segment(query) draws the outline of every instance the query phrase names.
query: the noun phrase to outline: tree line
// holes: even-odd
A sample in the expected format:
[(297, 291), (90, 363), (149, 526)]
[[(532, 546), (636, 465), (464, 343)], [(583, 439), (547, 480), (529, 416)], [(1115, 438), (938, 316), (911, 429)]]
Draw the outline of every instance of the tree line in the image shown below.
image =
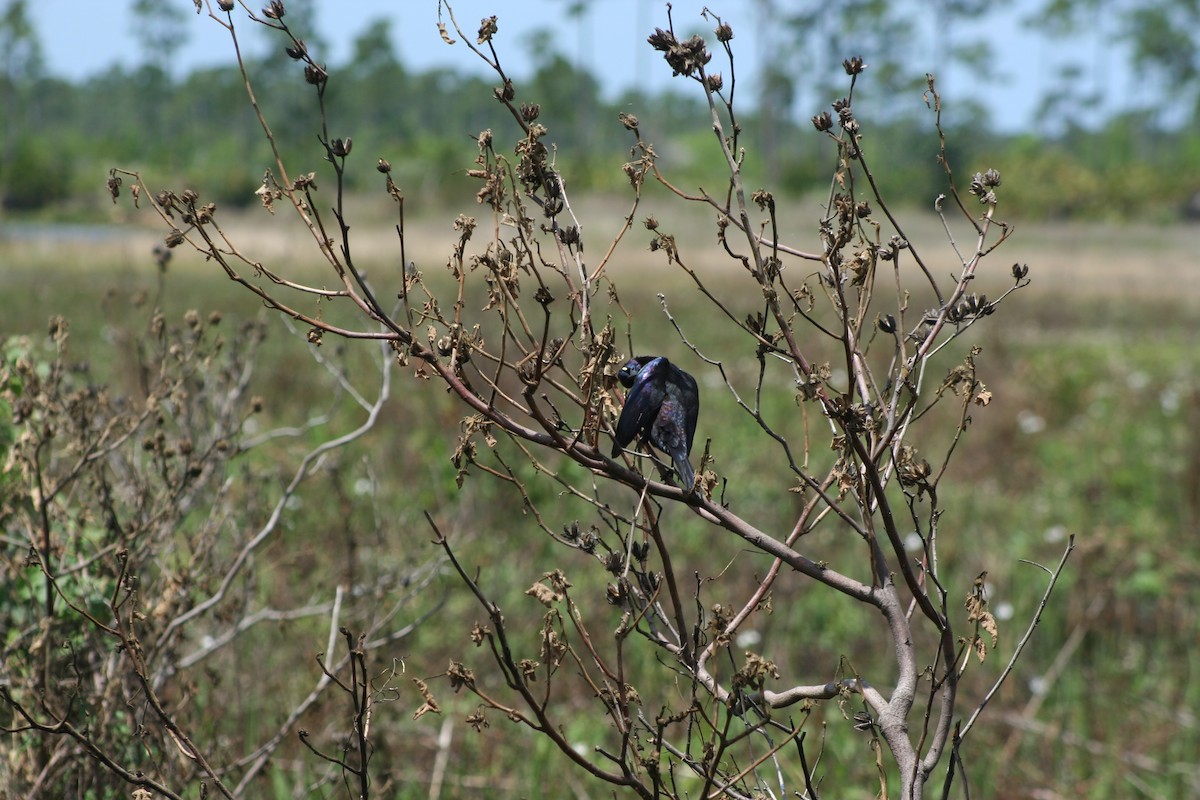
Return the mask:
[[(0, 100), (6, 110), (0, 146), (0, 207), (6, 213), (94, 214), (108, 167), (134, 163), (168, 181), (203, 182), (223, 205), (251, 205), (269, 159), (235, 65), (196, 68), (180, 74), (168, 57), (197, 22), (180, 8), (138, 1), (133, 8), (144, 60), (136, 67), (116, 66), (73, 82), (47, 73), (25, 0), (11, 0), (0, 18)], [(1188, 50), (1174, 38), (1169, 53), (1136, 44), (1155, 30), (1151, 17), (1134, 8), (1126, 29), (1140, 66), (1174, 76), (1177, 100), (1172, 113), (1125, 111), (1098, 123), (1085, 112), (1090, 102), (1081, 79), (1064, 72), (1028, 131), (997, 132), (980, 97), (955, 97), (956, 115), (945, 120), (959, 162), (971, 169), (993, 163), (1024, 180), (1008, 199), (1014, 218), (1170, 219), (1200, 215), (1200, 131), (1182, 123), (1188, 101)], [(343, 63), (329, 64), (331, 122), (344, 121), (356, 145), (389, 160), (405, 186), (433, 200), (472, 162), (475, 132), (503, 123), (498, 110), (475, 101), (487, 88), (480, 77), (456, 69), (412, 67), (397, 54), (389, 20), (368, 21)], [(813, 140), (809, 119), (836, 101), (834, 46), (845, 43), (830, 31), (872, 29), (904, 32), (919, 18), (904, 11), (904, 3), (845, 4), (836, 27), (805, 11), (806, 3), (761, 2), (760, 14), (776, 15), (781, 44), (807, 36), (827, 43), (818, 48), (787, 46), (761, 69), (759, 99), (745, 111), (746, 136), (757, 145), (745, 174), (776, 191), (794, 194), (821, 188), (827, 159)], [(556, 141), (582, 155), (577, 189), (617, 190), (627, 180), (620, 166), (630, 157), (618, 114), (656, 111), (647, 135), (679, 174), (695, 185), (717, 186), (724, 166), (710, 157), (703, 104), (677, 91), (653, 92), (635, 87), (607, 100), (599, 79), (560, 50), (548, 35), (531, 38), (533, 73), (522, 78), (529, 96), (560, 110)], [(882, 156), (893, 165), (891, 193), (914, 205), (930, 205), (943, 178), (928, 137), (933, 121), (923, 97), (924, 79), (893, 36), (874, 37), (876, 92), (894, 99), (872, 103)], [(319, 150), (300, 122), (314, 101), (294, 89), (295, 62), (281, 50), (254, 58), (264, 108), (287, 152), (319, 159)], [(1085, 22), (1073, 3), (1058, 3), (1048, 22), (1064, 30)], [(314, 20), (311, 3), (288, 5), (294, 18)], [(961, 61), (987, 60), (983, 45), (953, 56)], [(945, 8), (949, 20), (968, 16), (970, 2)], [(351, 191), (372, 177), (365, 173), (348, 176)], [(1169, 55), (1178, 63), (1174, 73), (1153, 59)], [(313, 52), (325, 49), (314, 24)], [(815, 76), (811, 85), (799, 86), (797, 75)]]

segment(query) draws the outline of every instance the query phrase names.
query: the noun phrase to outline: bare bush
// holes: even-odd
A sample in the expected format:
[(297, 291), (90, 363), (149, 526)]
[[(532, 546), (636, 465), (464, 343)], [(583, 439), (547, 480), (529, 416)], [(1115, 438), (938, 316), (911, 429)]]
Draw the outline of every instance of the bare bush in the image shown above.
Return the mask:
[[(125, 395), (96, 380), (87, 364), (72, 357), (67, 320), (52, 319), (45, 347), (31, 336), (9, 339), (0, 366), (0, 400), (9, 413), (0, 517), (5, 521), (1, 627), (6, 631), (0, 691), (6, 709), (4, 791), (23, 798), (85, 796), (118, 780), (154, 796), (189, 797), (184, 788), (195, 780), (224, 796), (240, 796), (312, 708), (328, 708), (330, 689), (340, 688), (361, 704), (363, 653), (406, 635), (419, 620), (396, 621), (414, 592), (431, 578), (437, 559), (406, 577), (410, 592), (395, 593), (397, 575), (368, 572), (357, 586), (340, 583), (329, 596), (283, 606), (272, 605), (271, 568), (255, 562), (257, 554), (280, 538), (303, 485), (328, 482), (337, 451), (371, 430), (390, 391), (390, 358), (378, 353), (379, 380), (373, 397), (350, 391), (364, 414), (359, 427), (326, 437), (325, 419), (317, 418), (304, 430), (319, 442), (298, 459), (290, 478), (274, 465), (296, 431), (278, 430), (247, 436), (248, 423), (266, 401), (249, 393), (265, 325), (257, 321), (226, 332), (220, 314), (191, 311), (172, 323), (157, 309), (140, 335), (117, 325), (113, 349), (126, 352), (136, 391)], [(254, 678), (261, 692), (273, 693), (297, 679), (308, 681), (310, 691), (292, 707), (279, 702), (275, 731), (245, 745), (222, 716), (219, 683), (248, 670), (230, 651), (263, 626), (319, 619), (330, 627), (327, 645), (315, 666)], [(344, 366), (319, 355), (331, 373), (330, 409), (346, 397)], [(329, 724), (354, 728), (350, 717), (329, 712)], [(361, 625), (362, 634), (352, 641), (345, 624)], [(282, 483), (276, 497), (260, 488)], [(340, 627), (351, 648), (338, 647)], [(338, 673), (354, 675), (342, 685)]]
[[(479, 731), (507, 722), (535, 731), (590, 777), (642, 796), (819, 797), (827, 729), (856, 732), (855, 748), (881, 793), (919, 799), (935, 779), (947, 794), (966, 768), (959, 747), (1014, 664), (1037, 619), (982, 695), (960, 697), (962, 676), (994, 651), (999, 633), (982, 577), (963, 579), (939, 561), (939, 545), (965, 534), (943, 528), (939, 487), (954, 476), (954, 456), (972, 418), (992, 401), (978, 370), (979, 351), (958, 341), (1028, 283), (1028, 267), (1013, 264), (1009, 288), (993, 299), (972, 290), (977, 275), (1012, 231), (996, 217), (1001, 178), (994, 170), (975, 174), (961, 192), (941, 141), (947, 193), (936, 204), (958, 266), (955, 276), (939, 279), (878, 190), (867, 129), (855, 113), (854, 90), (866, 67), (859, 57), (846, 59), (847, 94), (812, 122), (828, 143), (835, 167), (814, 250), (788, 240), (796, 211), (783, 212), (771, 191), (743, 184), (745, 145), (736, 105), (733, 30), (708, 11), (717, 45), (657, 28), (648, 42), (709, 104), (714, 156), (725, 162), (729, 181), (716, 192), (675, 186), (634, 115), (619, 119), (630, 135), (629, 208), (613, 240), (593, 247), (569, 199), (570, 153), (557, 153), (550, 137), (556, 111), (525, 99), (497, 55), (495, 16), (466, 34), (444, 2), (443, 39), (464, 44), (497, 75), (494, 98), (511, 118), (512, 141), (495, 129), (477, 133), (478, 216), (458, 215), (444, 274), (427, 274), (408, 258), (405, 189), (394, 182), (386, 157), (371, 160), (397, 213), (396, 269), (366, 276), (356, 260), (343, 182), (364, 157), (324, 110), (336, 80), (289, 26), (283, 2), (273, 2), (249, 19), (276, 30), (318, 100), (317, 126), (333, 189), (327, 198), (316, 170), (287, 164), (279, 150), (259, 192), (266, 213), (295, 215), (328, 267), (329, 284), (306, 283), (282, 264), (264, 264), (229, 234), (216, 207), (195, 190), (150, 192), (142, 175), (114, 169), (109, 188), (151, 204), (168, 228), (166, 247), (191, 247), (268, 306), (305, 327), (310, 344), (333, 336), (380, 343), (411, 376), (412, 391), (448, 391), (462, 406), (461, 434), (452, 455), (460, 483), (478, 476), (501, 482), (520, 497), (530, 524), (559, 546), (564, 567), (515, 560), (503, 571), (478, 569), (460, 537), (473, 523), (428, 510), (436, 541), (485, 614), (443, 676), (448, 687), (478, 702), (465, 721)], [(648, 181), (712, 215), (713, 243), (682, 240), (651, 216), (643, 221), (653, 259), (687, 277), (707, 306), (686, 316), (658, 295), (676, 340), (648, 343), (620, 298), (655, 290), (648, 279), (620, 273), (613, 255), (636, 226)], [(720, 419), (700, 413), (695, 483), (646, 421), (623, 449), (609, 443), (641, 380), (642, 354), (665, 352), (696, 376), (703, 409), (722, 401), (753, 422), (754, 440), (731, 442)], [(204, 603), (170, 608), (160, 642), (140, 639), (126, 566), (144, 561), (129, 550), (95, 611), (72, 607), (96, 637), (115, 639), (136, 683), (181, 753), (229, 796), (240, 796), (256, 772), (242, 761), (237, 786), (227, 786), (158, 698), (159, 683), (141, 654), (179, 645), (179, 628), (206, 609)], [(814, 593), (836, 598), (835, 607), (869, 629), (870, 647), (830, 662), (806, 663), (804, 641), (764, 638), (772, 614), (803, 615)], [(354, 700), (353, 747), (337, 756), (312, 748), (352, 779), (354, 795), (369, 794), (369, 666), (349, 634), (350, 678), (325, 661), (325, 674)], [(6, 696), (27, 729), (89, 741), (70, 717), (73, 691), (60, 684), (40, 701)], [(95, 747), (92, 765), (177, 797), (179, 775), (130, 776), (113, 748)], [(31, 557), (46, 577), (47, 613), (68, 596), (54, 587), (65, 562), (38, 545), (40, 528), (30, 524)], [(740, 286), (693, 265), (698, 249), (719, 247)], [(495, 598), (516, 583), (527, 588), (527, 607), (506, 616)], [(554, 493), (575, 500), (576, 518), (553, 518), (542, 508)], [(684, 514), (708, 544), (698, 552), (674, 535)], [(431, 679), (419, 679), (420, 716), (441, 710)], [(233, 3), (209, 4), (212, 18), (235, 33)], [(589, 719), (594, 740), (581, 748), (567, 730), (575, 720)], [(163, 441), (146, 451), (163, 462), (163, 492), (175, 486)], [(931, 77), (926, 97), (940, 137), (940, 98)], [(541, 619), (532, 630), (512, 621), (531, 607)], [(1044, 605), (1072, 547), (1048, 576)], [(519, 539), (531, 534), (515, 527), (490, 534)], [(47, 660), (40, 686), (50, 685), (56, 667)], [(265, 137), (275, 147), (271, 124), (259, 111)], [(217, 599), (229, 580), (202, 593)], [(233, 575), (228, 560), (214, 575)], [(248, 88), (253, 78), (238, 52)]]

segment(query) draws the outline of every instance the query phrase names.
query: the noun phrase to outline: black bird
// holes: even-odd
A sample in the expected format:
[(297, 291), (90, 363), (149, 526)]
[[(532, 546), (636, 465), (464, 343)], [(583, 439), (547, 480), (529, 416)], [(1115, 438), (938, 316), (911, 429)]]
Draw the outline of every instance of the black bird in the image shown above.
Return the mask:
[(615, 432), (614, 458), (638, 436), (670, 456), (686, 492), (692, 490), (695, 477), (689, 458), (698, 418), (699, 396), (697, 383), (691, 375), (672, 364), (665, 357), (639, 356), (629, 360), (618, 373), (618, 380), (629, 389)]

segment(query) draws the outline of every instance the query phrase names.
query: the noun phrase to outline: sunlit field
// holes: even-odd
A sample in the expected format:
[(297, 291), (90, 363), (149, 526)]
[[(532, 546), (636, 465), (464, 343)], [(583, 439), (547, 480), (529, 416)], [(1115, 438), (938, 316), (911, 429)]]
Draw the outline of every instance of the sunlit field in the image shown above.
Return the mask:
[[(996, 296), (1012, 283), (1008, 265), (1028, 263), (1032, 282), (965, 337), (982, 348), (976, 364), (994, 399), (976, 410), (943, 495), (943, 566), (961, 584), (984, 572), (1000, 628), (999, 648), (965, 680), (963, 709), (969, 710), (1007, 663), (1045, 589), (1046, 574), (1073, 533), (1078, 546), (1023, 658), (964, 750), (972, 797), (1103, 798), (1195, 796), (1200, 793), (1200, 687), (1190, 655), (1200, 637), (1200, 346), (1200, 273), (1196, 265), (1197, 229), (1189, 227), (1017, 221), (1015, 233), (980, 273), (974, 290)], [(324, 599), (362, 567), (409, 577), (436, 556), (423, 512), (457, 523), (454, 532), (513, 621), (527, 618), (532, 638), (542, 609), (521, 594), (548, 569), (563, 568), (581, 595), (603, 605), (604, 576), (549, 542), (504, 485), (470, 475), (459, 489), (451, 459), (462, 413), (447, 398), (410, 390), (412, 367), (400, 370), (380, 427), (333, 460), (293, 513), (285, 535), (260, 552), (256, 591), (279, 608)], [(248, 435), (328, 415), (307, 437), (354, 426), (360, 412), (337, 397), (303, 337), (210, 265), (181, 246), (163, 272), (152, 254), (162, 235), (149, 211), (134, 214), (123, 202), (111, 226), (0, 225), (0, 333), (41, 347), (52, 315), (69, 320), (71, 356), (114, 393), (135, 391), (139, 378), (128, 343), (149, 328), (156, 306), (170, 325), (182, 325), (187, 311), (219, 312), (221, 333), (259, 319), (267, 330), (251, 388), (264, 402)], [(542, 740), (496, 716), (479, 732), (463, 721), (475, 704), (435, 681), (450, 660), (483, 659), (468, 637), (482, 612), (454, 576), (444, 572), (421, 586), (395, 624), (427, 619), (411, 635), (373, 655), (372, 673), (395, 672), (389, 693), (374, 714), (376, 797), (426, 798), (436, 790), (445, 798), (602, 796)], [(664, 305), (697, 349), (738, 369), (755, 370), (753, 354), (722, 351), (728, 336), (685, 274), (648, 246), (647, 215), (676, 237), (681, 259), (734, 309), (752, 310), (757, 288), (720, 249), (709, 217), (650, 191), (611, 259), (609, 270), (628, 316), (613, 321), (642, 350), (677, 354), (699, 378), (705, 406), (697, 438), (712, 440), (744, 502), (753, 502), (755, 427), (680, 341), (664, 314)], [(263, 739), (320, 677), (313, 658), (326, 647), (326, 617), (256, 627), (211, 668), (217, 673), (195, 696), (214, 707), (213, 737)], [(884, 643), (864, 641), (855, 616), (818, 591), (774, 597), (772, 660), (795, 671), (833, 677), (842, 657), (865, 658)], [(309, 282), (328, 281), (306, 231), (290, 217), (252, 209), (224, 225), (243, 252), (267, 264), (291, 264)], [(392, 205), (386, 196), (354, 198), (356, 258), (380, 291), (390, 291), (402, 270)], [(411, 202), (406, 257), (429, 277), (442, 273), (456, 237), (451, 225), (457, 213), (487, 214), (468, 202), (426, 210)], [(820, 737), (828, 786), (871, 785), (866, 747), (830, 704)], [(956, 271), (952, 240), (970, 248), (967, 230), (947, 230), (929, 209), (901, 212), (908, 237), (939, 271)], [(621, 197), (575, 199), (591, 264), (602, 259), (631, 209)], [(669, 508), (664, 523), (686, 561), (749, 559), (735, 542), (701, 538), (681, 509)], [(789, 201), (785, 218), (790, 244), (815, 250), (820, 197)], [(274, 760), (278, 796), (325, 766), (297, 743)], [(318, 355), (362, 369), (370, 383), (369, 345), (326, 338)], [(588, 510), (547, 488), (538, 505), (560, 525), (587, 520)], [(422, 701), (410, 678), (429, 679), (444, 711), (411, 719)], [(763, 403), (777, 417), (801, 413), (788, 386)], [(411, 590), (399, 576), (377, 602), (391, 605)], [(788, 525), (794, 509), (765, 509), (762, 525)], [(305, 722), (315, 738), (342, 721), (315, 715)], [(6, 562), (14, 563), (23, 544), (5, 537)], [(592, 732), (582, 724), (566, 733), (587, 747)], [(282, 461), (295, 456), (285, 439), (271, 454)], [(966, 343), (945, 357), (946, 369), (962, 356)]]

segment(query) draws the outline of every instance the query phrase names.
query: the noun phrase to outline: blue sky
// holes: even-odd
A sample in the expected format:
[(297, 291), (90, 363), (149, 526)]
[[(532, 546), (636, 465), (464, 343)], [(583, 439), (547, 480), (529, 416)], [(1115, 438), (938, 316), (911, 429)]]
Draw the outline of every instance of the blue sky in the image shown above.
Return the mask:
[[(457, 0), (452, 4), (462, 28), (472, 33), (483, 16), (499, 15), (498, 47), (510, 69), (519, 76), (528, 65), (525, 44), (531, 32), (543, 27), (563, 31), (558, 48), (599, 77), (610, 95), (637, 82), (654, 90), (670, 83), (670, 73), (644, 41), (655, 26), (666, 27), (666, 3), (660, 0), (592, 0), (582, 20), (567, 19), (567, 0)], [(996, 126), (1010, 131), (1027, 124), (1070, 45), (1082, 64), (1084, 88), (1096, 91), (1102, 100), (1096, 118), (1134, 97), (1130, 74), (1102, 31), (1094, 30), (1067, 41), (1040, 36), (1036, 27), (1023, 24), (1035, 0), (1014, 0), (998, 3), (986, 19), (959, 27), (966, 36), (988, 34), (998, 53), (995, 81), (979, 86), (967, 72), (951, 70), (938, 76), (944, 98), (953, 104), (956, 95), (984, 97)], [(132, 32), (131, 0), (36, 0), (27, 6), (41, 39), (49, 70), (55, 74), (74, 79), (103, 69), (117, 62), (132, 66), (142, 61), (137, 41)], [(350, 43), (373, 18), (390, 17), (396, 48), (405, 63), (415, 67), (443, 65), (482, 70), (474, 56), (461, 45), (446, 46), (437, 34), (438, 0), (316, 0), (322, 35), (333, 49), (325, 60), (333, 65), (348, 56)], [(753, 16), (754, 3), (737, 0), (673, 0), (673, 13), (677, 29), (690, 31), (711, 28), (698, 14), (705, 5), (715, 10), (734, 26), (736, 53), (752, 74), (759, 67), (762, 22)], [(189, 13), (189, 38), (176, 63), (184, 67), (229, 62), (233, 56), (226, 33), (205, 14), (195, 17), (193, 0), (160, 0), (178, 5)], [(928, 46), (913, 47), (912, 62), (917, 69), (937, 72), (937, 57)], [(251, 36), (252, 48), (265, 48), (266, 38), (256, 33)]]

